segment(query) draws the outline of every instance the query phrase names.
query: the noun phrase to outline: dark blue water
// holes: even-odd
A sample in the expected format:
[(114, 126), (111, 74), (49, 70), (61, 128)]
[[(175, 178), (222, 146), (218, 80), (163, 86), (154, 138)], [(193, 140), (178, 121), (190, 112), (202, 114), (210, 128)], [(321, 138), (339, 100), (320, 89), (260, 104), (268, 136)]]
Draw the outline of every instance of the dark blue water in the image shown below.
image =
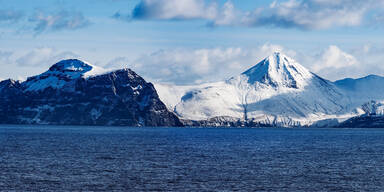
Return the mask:
[(384, 191), (384, 129), (269, 129), (167, 128), (136, 128), (90, 127), (24, 126), (0, 126), (0, 190), (32, 191), (39, 190), (50, 190), (61, 191), (85, 190), (97, 191), (102, 190), (151, 191), (290, 191)]

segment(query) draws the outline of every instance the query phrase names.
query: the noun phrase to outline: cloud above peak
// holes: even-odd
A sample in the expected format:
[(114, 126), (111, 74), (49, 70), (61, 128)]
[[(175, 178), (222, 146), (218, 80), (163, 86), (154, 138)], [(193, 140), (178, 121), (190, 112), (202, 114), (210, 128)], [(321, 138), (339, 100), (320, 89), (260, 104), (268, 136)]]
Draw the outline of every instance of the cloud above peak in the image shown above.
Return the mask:
[(381, 48), (367, 45), (353, 49), (343, 49), (336, 45), (330, 45), (321, 49), (317, 49), (310, 53), (297, 50), (288, 49), (281, 45), (267, 43), (251, 48), (247, 47), (223, 47), (211, 48), (189, 49), (184, 48), (160, 50), (154, 52), (150, 54), (146, 54), (132, 60), (124, 57), (118, 57), (109, 62), (106, 68), (114, 68), (129, 67), (150, 81), (184, 85), (209, 82), (213, 82), (227, 79), (233, 76), (240, 74), (258, 63), (271, 54), (277, 51), (281, 52), (294, 59), (308, 69), (324, 78), (332, 81), (348, 77), (357, 78), (371, 74), (384, 75), (384, 66), (380, 65), (384, 57), (384, 48)]
[(232, 26), (257, 27), (296, 28), (306, 30), (328, 29), (335, 27), (342, 27), (359, 26), (363, 24), (366, 19), (374, 19), (378, 17), (368, 13), (384, 9), (384, 3), (380, 0), (365, 0), (367, 1), (354, 0), (276, 0), (264, 7), (260, 6), (253, 10), (243, 10), (237, 9), (234, 3), (230, 0), (226, 1), (221, 7), (216, 1), (208, 0), (141, 0), (135, 7), (130, 14), (126, 15), (117, 12), (113, 18), (128, 20), (179, 20), (202, 19), (207, 20), (210, 26)]
[[(294, 51), (284, 49), (281, 45), (265, 44), (252, 49), (248, 49), (240, 47), (213, 48), (191, 49), (175, 49), (161, 50), (142, 56), (131, 62), (128, 66), (140, 74), (152, 81), (159, 82), (163, 82), (181, 84), (190, 84), (222, 80), (241, 73), (250, 67), (251, 67), (269, 55), (276, 51), (282, 51), (291, 56), (295, 55)], [(112, 63), (118, 62), (122, 60), (122, 58), (117, 58)], [(124, 60), (128, 63), (128, 59)]]
[(70, 51), (60, 51), (54, 48), (48, 47), (40, 47), (32, 50), (26, 53), (20, 57), (15, 60), (15, 63), (23, 67), (34, 67), (45, 66), (49, 66), (59, 61), (64, 59), (68, 59), (79, 58), (80, 56)]
[(346, 67), (350, 67), (355, 66), (359, 63), (358, 62), (356, 58), (350, 54), (343, 51), (338, 47), (334, 45), (330, 45), (326, 50), (324, 50), (317, 63), (312, 68), (314, 72), (318, 72), (326, 69), (327, 70), (331, 70), (340, 69)]

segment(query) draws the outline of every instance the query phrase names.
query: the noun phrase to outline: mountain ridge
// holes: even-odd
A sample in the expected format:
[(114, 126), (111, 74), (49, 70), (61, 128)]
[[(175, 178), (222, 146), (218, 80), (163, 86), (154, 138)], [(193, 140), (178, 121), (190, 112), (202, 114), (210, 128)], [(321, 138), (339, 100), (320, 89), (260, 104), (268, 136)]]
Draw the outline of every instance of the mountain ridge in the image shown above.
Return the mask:
[(0, 123), (24, 124), (93, 125), (156, 126), (213, 126), (290, 127), (317, 127), (358, 126), (365, 125), (375, 127), (383, 125), (384, 113), (384, 77), (372, 75), (356, 79), (348, 78), (332, 82), (311, 72), (294, 60), (279, 52), (275, 52), (247, 70), (240, 74), (223, 81), (197, 85), (181, 86), (148, 83), (133, 71), (129, 69), (107, 70), (76, 59), (63, 60), (56, 63), (43, 73), (30, 77), (25, 81), (20, 81), (9, 79), (0, 81)]

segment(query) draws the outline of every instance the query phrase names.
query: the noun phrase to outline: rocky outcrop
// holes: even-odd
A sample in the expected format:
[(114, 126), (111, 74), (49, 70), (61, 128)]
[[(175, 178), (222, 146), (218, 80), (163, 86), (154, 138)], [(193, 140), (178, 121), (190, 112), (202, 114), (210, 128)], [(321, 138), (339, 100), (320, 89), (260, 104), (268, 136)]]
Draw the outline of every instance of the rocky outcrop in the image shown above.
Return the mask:
[(375, 116), (367, 115), (361, 115), (363, 116), (354, 117), (343, 122), (336, 127), (347, 128), (384, 128), (384, 116), (380, 116), (374, 115)]

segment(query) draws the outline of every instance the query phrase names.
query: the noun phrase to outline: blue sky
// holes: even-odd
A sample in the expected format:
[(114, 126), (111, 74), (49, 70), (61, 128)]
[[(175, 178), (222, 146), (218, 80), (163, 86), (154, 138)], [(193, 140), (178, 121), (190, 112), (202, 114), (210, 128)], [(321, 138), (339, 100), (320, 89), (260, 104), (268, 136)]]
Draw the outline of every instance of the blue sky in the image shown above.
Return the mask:
[(42, 72), (59, 60), (69, 58), (79, 58), (105, 68), (130, 67), (149, 80), (181, 84), (187, 84), (221, 80), (237, 74), (254, 65), (263, 58), (275, 51), (282, 51), (313, 71), (326, 78), (334, 80), (346, 77), (359, 77), (370, 74), (384, 75), (384, 67), (382, 63), (384, 56), (384, 31), (382, 25), (384, 21), (384, 3), (380, 0), (279, 0), (273, 1), (235, 0), (81, 0), (0, 0), (0, 79), (11, 78), (22, 79)]

